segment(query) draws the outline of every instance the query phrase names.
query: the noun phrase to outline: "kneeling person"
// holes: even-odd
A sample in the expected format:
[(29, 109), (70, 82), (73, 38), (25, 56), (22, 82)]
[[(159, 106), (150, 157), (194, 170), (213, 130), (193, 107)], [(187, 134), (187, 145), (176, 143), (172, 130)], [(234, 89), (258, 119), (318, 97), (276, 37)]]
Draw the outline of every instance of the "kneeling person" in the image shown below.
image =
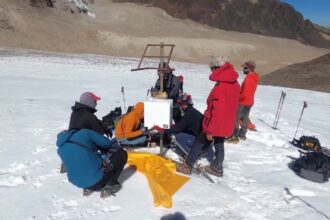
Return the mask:
[(94, 191), (105, 190), (108, 195), (112, 194), (118, 191), (121, 187), (120, 183), (117, 180), (127, 161), (127, 153), (122, 149), (120, 149), (111, 154), (110, 157), (106, 158), (107, 164), (101, 154), (96, 151), (99, 150), (105, 151), (110, 150), (112, 143), (110, 139), (90, 129), (82, 129), (78, 130), (74, 129), (65, 132), (61, 132), (58, 136), (56, 145), (58, 146), (57, 152), (64, 164), (67, 170), (68, 181), (80, 188), (87, 190)]
[(117, 140), (121, 145), (138, 146), (142, 146), (146, 145), (147, 137), (147, 135), (145, 135), (146, 129), (142, 127), (144, 116), (144, 103), (140, 102), (138, 102), (135, 106), (134, 110), (133, 110), (126, 115), (121, 118), (117, 124), (115, 130), (115, 135)]
[(190, 95), (185, 93), (178, 98), (177, 103), (183, 113), (182, 117), (172, 128), (168, 129), (163, 129), (158, 126), (153, 127), (160, 132), (164, 132), (165, 136), (169, 136), (173, 135), (177, 142), (178, 147), (181, 152), (186, 156), (187, 156), (189, 152), (195, 141), (195, 139), (199, 134), (201, 132), (201, 128), (203, 116), (198, 110), (193, 107), (193, 103)]

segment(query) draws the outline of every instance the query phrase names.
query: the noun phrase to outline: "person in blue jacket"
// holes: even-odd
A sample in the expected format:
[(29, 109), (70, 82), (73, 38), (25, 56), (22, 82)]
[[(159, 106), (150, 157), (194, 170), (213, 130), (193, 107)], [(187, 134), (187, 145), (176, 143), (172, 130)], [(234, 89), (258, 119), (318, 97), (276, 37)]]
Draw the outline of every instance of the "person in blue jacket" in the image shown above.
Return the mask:
[(67, 174), (69, 182), (78, 187), (86, 190), (95, 191), (101, 191), (106, 196), (110, 195), (120, 190), (121, 185), (117, 180), (127, 161), (127, 152), (122, 149), (117, 150), (104, 160), (102, 156), (98, 151), (109, 152), (113, 142), (108, 138), (99, 133), (89, 129), (72, 129), (58, 134), (56, 146), (58, 146), (57, 152), (64, 164), (67, 170)]

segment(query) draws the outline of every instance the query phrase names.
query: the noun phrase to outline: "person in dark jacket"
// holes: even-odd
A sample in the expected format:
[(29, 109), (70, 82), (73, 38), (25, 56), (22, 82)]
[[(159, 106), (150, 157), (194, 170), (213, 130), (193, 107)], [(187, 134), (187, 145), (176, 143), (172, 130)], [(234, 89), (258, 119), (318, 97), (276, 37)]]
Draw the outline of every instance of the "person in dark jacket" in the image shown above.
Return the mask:
[(211, 164), (211, 165), (205, 167), (205, 171), (216, 176), (223, 176), (224, 146), (224, 140), (233, 133), (235, 124), (236, 114), (238, 106), (240, 87), (237, 81), (238, 77), (238, 73), (234, 70), (233, 66), (222, 57), (216, 57), (210, 62), (211, 74), (209, 80), (217, 82), (207, 98), (207, 108), (204, 112), (202, 126), (203, 132), (199, 135), (190, 152), (186, 161), (181, 166), (177, 166), (177, 171), (182, 172), (186, 174), (190, 174), (195, 162), (203, 149), (210, 147), (213, 141), (215, 151), (215, 158)]
[[(181, 83), (178, 77), (173, 74), (173, 69), (165, 62), (161, 63), (159, 63), (158, 75), (159, 77), (155, 84), (155, 90), (159, 92), (161, 88), (160, 87), (160, 71), (164, 70), (162, 71), (164, 72), (163, 83), (163, 89), (166, 94), (165, 97), (164, 96), (164, 94), (160, 93), (154, 97), (158, 98), (165, 98), (172, 99), (174, 104), (173, 109), (173, 118), (176, 124), (181, 118), (180, 109), (176, 102), (180, 94), (180, 91), (183, 91), (183, 81)], [(182, 79), (183, 80), (183, 76)]]
[[(173, 71), (171, 67), (165, 62), (162, 63), (164, 64), (159, 63), (159, 68), (163, 68), (164, 70), (163, 87), (164, 92), (166, 92), (167, 96), (167, 98), (172, 99), (174, 104), (179, 96), (180, 88), (180, 82), (177, 77), (173, 74)], [(158, 70), (158, 74), (159, 78), (157, 80), (155, 84), (155, 90), (156, 88), (159, 92), (160, 90), (160, 71), (162, 70)]]
[(127, 160), (127, 154), (125, 150), (120, 149), (111, 154), (112, 155), (104, 160), (101, 155), (97, 150), (107, 151), (111, 148), (112, 144), (111, 140), (99, 133), (89, 129), (73, 129), (58, 134), (56, 146), (58, 146), (57, 152), (65, 165), (69, 182), (80, 188), (91, 191), (97, 191), (101, 190), (102, 196), (108, 196), (118, 191), (121, 187), (120, 183), (117, 180), (125, 165)]
[(99, 119), (95, 116), (97, 101), (101, 99), (101, 98), (95, 95), (94, 93), (90, 92), (84, 92), (81, 96), (79, 102), (76, 102), (74, 106), (71, 107), (72, 111), (70, 119), (69, 128), (69, 130), (74, 129), (83, 129), (81, 128), (89, 129), (93, 130), (103, 135), (107, 132), (105, 127)]
[[(193, 103), (190, 95), (185, 93), (178, 98), (177, 102), (180, 108), (183, 112), (183, 116), (174, 126), (169, 129), (163, 129), (158, 126), (155, 126), (154, 129), (160, 132), (164, 132), (166, 136), (173, 135), (176, 140), (184, 149), (184, 153), (189, 152), (192, 146), (195, 141), (195, 139), (199, 134), (201, 132), (201, 128), (203, 116), (198, 110), (193, 107)], [(183, 149), (178, 149), (181, 150)]]

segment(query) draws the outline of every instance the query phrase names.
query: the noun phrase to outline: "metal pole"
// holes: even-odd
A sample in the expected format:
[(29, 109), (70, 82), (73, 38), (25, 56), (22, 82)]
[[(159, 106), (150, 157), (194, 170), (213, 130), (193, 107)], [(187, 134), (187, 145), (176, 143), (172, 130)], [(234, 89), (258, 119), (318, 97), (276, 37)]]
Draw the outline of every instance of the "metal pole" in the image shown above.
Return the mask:
[(123, 100), (125, 112), (128, 110), (126, 110), (126, 106), (125, 97), (124, 86), (121, 87), (121, 92), (123, 95)]
[[(164, 62), (164, 44), (162, 41), (160, 44), (160, 61), (161, 65), (160, 76), (160, 89), (161, 91), (159, 92), (163, 93), (164, 89), (163, 78), (164, 80), (164, 67), (165, 69)], [(161, 131), (160, 136), (160, 155), (163, 155), (164, 151), (163, 146), (164, 135)]]
[(162, 41), (160, 44), (160, 65), (161, 63), (160, 69), (161, 67), (160, 74), (160, 92), (163, 93), (164, 89), (163, 78), (164, 80), (164, 67), (165, 69), (164, 62), (164, 44)]
[(282, 91), (280, 100), (277, 112), (273, 126), (273, 129), (276, 129), (277, 127), (277, 126), (281, 112), (282, 108), (286, 95), (286, 93)]
[(299, 126), (303, 113), (305, 108), (307, 108), (307, 103), (308, 102), (304, 101), (303, 107), (298, 123), (297, 128), (294, 135), (293, 139), (295, 139)]

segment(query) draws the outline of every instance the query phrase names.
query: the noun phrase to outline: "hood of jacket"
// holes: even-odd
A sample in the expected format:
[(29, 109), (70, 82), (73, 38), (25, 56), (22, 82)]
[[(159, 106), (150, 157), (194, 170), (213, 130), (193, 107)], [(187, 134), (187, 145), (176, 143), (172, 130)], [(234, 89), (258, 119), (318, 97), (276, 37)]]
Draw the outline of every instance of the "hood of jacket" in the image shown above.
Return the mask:
[(259, 80), (259, 78), (260, 78), (258, 74), (254, 72), (250, 72), (247, 76), (249, 79), (254, 80), (257, 84)]
[(58, 132), (56, 145), (59, 147), (60, 147), (64, 144), (70, 139), (73, 134), (74, 133), (78, 130), (76, 129), (71, 129), (73, 130), (63, 131), (59, 133)]
[(227, 82), (231, 83), (236, 81), (238, 78), (238, 74), (235, 70), (233, 66), (228, 62), (227, 61), (224, 65), (217, 69), (213, 71), (209, 77), (209, 78), (211, 81), (222, 82)]
[(138, 102), (135, 106), (134, 111), (137, 116), (141, 119), (145, 118), (144, 117), (144, 103), (142, 102)]
[(70, 108), (74, 111), (78, 111), (82, 109), (86, 109), (88, 111), (92, 113), (95, 113), (97, 110), (86, 105), (82, 104), (78, 102), (75, 102), (75, 105)]

